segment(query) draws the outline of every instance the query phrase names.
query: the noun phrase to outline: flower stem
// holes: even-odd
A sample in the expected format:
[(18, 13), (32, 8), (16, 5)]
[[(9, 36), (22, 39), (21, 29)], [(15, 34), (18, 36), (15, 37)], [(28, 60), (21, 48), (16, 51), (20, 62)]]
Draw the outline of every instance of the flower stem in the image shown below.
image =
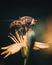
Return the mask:
[(24, 65), (26, 65), (27, 61), (27, 58), (25, 58), (24, 61)]

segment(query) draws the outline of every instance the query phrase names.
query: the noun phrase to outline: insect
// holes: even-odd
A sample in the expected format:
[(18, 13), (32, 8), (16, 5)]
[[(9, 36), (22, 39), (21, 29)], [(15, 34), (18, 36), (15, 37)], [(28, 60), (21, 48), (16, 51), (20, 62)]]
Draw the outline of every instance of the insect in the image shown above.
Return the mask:
[(11, 23), (9, 27), (12, 28), (16, 26), (19, 27), (23, 28), (30, 27), (30, 25), (35, 25), (37, 20), (29, 16), (24, 16), (20, 18), (18, 19), (20, 20), (15, 20)]

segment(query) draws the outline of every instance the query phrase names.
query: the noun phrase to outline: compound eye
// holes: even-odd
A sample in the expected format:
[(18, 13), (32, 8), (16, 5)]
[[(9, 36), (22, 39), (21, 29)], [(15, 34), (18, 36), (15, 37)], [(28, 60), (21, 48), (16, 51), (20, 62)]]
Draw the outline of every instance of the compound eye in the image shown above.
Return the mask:
[(32, 18), (30, 16), (27, 20), (27, 23), (30, 24), (31, 24), (32, 20)]

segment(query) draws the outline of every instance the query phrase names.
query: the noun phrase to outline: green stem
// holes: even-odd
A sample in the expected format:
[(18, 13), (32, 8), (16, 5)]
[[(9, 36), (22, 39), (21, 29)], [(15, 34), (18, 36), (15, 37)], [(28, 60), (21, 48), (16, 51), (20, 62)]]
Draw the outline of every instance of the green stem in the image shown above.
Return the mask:
[(27, 59), (25, 57), (24, 61), (24, 65), (26, 65)]

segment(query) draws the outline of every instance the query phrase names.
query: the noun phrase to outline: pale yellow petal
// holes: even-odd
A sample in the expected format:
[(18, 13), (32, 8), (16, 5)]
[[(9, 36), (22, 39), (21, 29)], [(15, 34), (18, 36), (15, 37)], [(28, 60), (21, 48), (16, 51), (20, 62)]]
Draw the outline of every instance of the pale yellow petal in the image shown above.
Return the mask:
[(35, 42), (35, 44), (34, 44), (36, 47), (44, 49), (45, 48), (49, 48), (49, 45), (47, 43)]
[(14, 38), (8, 35), (9, 39), (10, 37), (16, 44), (16, 40), (14, 40)]
[(4, 56), (4, 58), (8, 57), (10, 54), (9, 52), (8, 54)]
[(17, 31), (16, 29), (15, 32), (16, 36), (19, 41), (20, 43), (21, 41), (20, 37)]
[(15, 36), (11, 33), (10, 34), (17, 43), (18, 41)]
[(5, 54), (9, 51), (5, 51), (1, 53), (1, 55)]

